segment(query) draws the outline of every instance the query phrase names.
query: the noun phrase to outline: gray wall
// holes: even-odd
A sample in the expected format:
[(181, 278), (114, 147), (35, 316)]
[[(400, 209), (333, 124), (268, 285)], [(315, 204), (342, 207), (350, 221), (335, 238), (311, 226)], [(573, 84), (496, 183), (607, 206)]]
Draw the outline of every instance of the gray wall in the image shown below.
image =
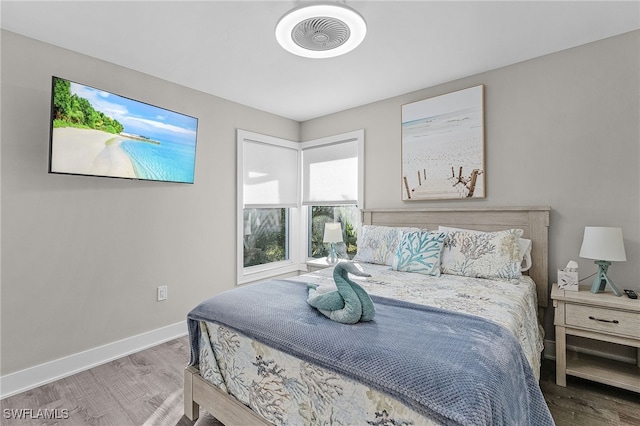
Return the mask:
[[(385, 100), (302, 123), (301, 136), (305, 140), (361, 128), (365, 128), (365, 208), (406, 208), (452, 206), (548, 206), (552, 208), (550, 234), (550, 278), (555, 282), (555, 269), (565, 266), (570, 258), (578, 261), (582, 276), (596, 271), (592, 261), (578, 257), (585, 225), (622, 227), (628, 261), (611, 265), (611, 277), (620, 287), (640, 289), (640, 149), (640, 30), (626, 34)], [(485, 84), (485, 122), (486, 198), (480, 200), (424, 201), (401, 201), (400, 109), (401, 105), (480, 84)]]
[[(299, 123), (237, 104), (82, 55), (3, 31), (1, 43), (1, 108), (2, 296), (1, 300), (2, 375), (185, 320), (187, 312), (203, 299), (233, 286), (235, 282), (235, 197), (236, 127), (293, 140), (299, 137)], [(199, 118), (195, 184), (191, 185), (47, 174), (51, 75), (62, 77)], [(156, 302), (156, 287), (168, 284), (169, 299), (164, 302)]]
[[(359, 128), (365, 128), (365, 208), (407, 208), (449, 206), (551, 206), (549, 277), (555, 283), (557, 268), (563, 268), (570, 259), (578, 261), (581, 278), (598, 270), (592, 261), (578, 257), (585, 226), (622, 226), (627, 257), (627, 262), (614, 262), (610, 269), (610, 278), (621, 288), (640, 289), (640, 124), (640, 30), (447, 83), (302, 123), (301, 133), (302, 141)], [(401, 201), (401, 105), (473, 86), (485, 84), (485, 131), (486, 198), (481, 200), (459, 200), (432, 202)], [(549, 308), (545, 322), (547, 337), (553, 339), (552, 312)]]
[[(640, 130), (640, 35), (638, 31), (303, 123), (298, 123), (185, 88), (152, 77), (3, 31), (2, 35), (1, 274), (2, 375), (184, 320), (187, 311), (207, 296), (232, 287), (235, 280), (235, 133), (236, 127), (293, 140), (307, 140), (364, 128), (366, 143), (365, 208), (383, 208), (433, 206), (551, 206), (550, 252), (550, 278), (570, 259), (578, 260), (582, 276), (596, 271), (592, 262), (578, 257), (584, 225), (622, 226), (628, 261), (613, 264), (610, 275), (622, 287), (640, 288)], [(57, 75), (200, 118), (195, 185), (184, 185), (47, 174), (50, 75)], [(485, 84), (487, 196), (484, 200), (437, 202), (402, 202), (400, 179), (400, 105), (479, 84)], [(169, 284), (169, 301), (155, 302), (157, 285)], [(551, 331), (549, 315), (545, 327)]]

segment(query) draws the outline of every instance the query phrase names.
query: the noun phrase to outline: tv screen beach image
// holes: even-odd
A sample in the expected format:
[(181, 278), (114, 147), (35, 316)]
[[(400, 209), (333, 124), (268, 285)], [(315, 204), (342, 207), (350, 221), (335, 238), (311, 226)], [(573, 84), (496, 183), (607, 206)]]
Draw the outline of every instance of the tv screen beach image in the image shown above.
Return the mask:
[(74, 174), (186, 183), (194, 183), (197, 124), (197, 118), (178, 113), (53, 76), (52, 93), (51, 153), (49, 169), (50, 173)]

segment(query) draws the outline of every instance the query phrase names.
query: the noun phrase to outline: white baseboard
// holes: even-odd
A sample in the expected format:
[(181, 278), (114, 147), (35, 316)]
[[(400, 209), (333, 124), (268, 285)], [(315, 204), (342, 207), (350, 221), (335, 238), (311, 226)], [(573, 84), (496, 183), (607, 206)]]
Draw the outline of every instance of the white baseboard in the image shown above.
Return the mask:
[[(595, 356), (602, 358), (618, 361), (625, 363), (634, 364), (637, 362), (635, 358), (614, 354), (573, 345), (567, 345), (567, 350), (573, 352), (582, 353)], [(556, 359), (555, 350), (555, 341), (545, 340), (544, 343), (544, 349), (543, 354), (544, 358), (554, 360)]]
[(0, 400), (43, 385), (125, 356), (157, 345), (188, 334), (186, 321), (184, 321), (157, 329), (68, 356), (0, 377)]

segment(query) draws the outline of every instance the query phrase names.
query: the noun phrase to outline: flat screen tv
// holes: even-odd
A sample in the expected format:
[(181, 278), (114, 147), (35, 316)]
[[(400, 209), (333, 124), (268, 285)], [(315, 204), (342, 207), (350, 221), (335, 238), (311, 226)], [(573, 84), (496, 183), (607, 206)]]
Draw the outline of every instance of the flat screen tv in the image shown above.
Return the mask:
[(49, 173), (188, 183), (194, 182), (197, 129), (198, 122), (196, 118), (134, 100), (105, 91), (54, 76), (52, 81)]

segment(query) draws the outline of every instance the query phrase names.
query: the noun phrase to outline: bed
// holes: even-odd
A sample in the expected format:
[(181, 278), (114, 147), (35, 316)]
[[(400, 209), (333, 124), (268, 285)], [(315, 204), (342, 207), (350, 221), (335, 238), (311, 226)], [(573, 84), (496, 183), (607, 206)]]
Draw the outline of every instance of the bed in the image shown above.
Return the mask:
[[(517, 238), (531, 240), (531, 267), (522, 277), (480, 278), (457, 273), (454, 266), (438, 276), (399, 270), (399, 266), (377, 259), (363, 247), (357, 262), (370, 277), (357, 280), (371, 296), (377, 309), (374, 321), (352, 325), (338, 324), (322, 316), (306, 304), (307, 285), (332, 286), (331, 268), (293, 278), (246, 286), (216, 296), (207, 308), (215, 313), (232, 306), (228, 314), (210, 316), (194, 309), (189, 320), (193, 356), (184, 376), (184, 414), (191, 420), (197, 419), (200, 406), (226, 425), (329, 424), (554, 424), (537, 384), (543, 336), (539, 320), (548, 304), (548, 243), (549, 207), (502, 208), (363, 210), (362, 223), (370, 230), (403, 229), (402, 236), (423, 229), (437, 231), (440, 227), (450, 240), (480, 231), (493, 238), (518, 229)], [(266, 305), (265, 313), (253, 312), (256, 305)], [(426, 335), (430, 343), (414, 344)], [(266, 337), (266, 330), (275, 330), (276, 335)], [(248, 317), (254, 317), (254, 324), (246, 324)], [(283, 304), (292, 310), (280, 310)], [(465, 337), (457, 337), (465, 329)]]

